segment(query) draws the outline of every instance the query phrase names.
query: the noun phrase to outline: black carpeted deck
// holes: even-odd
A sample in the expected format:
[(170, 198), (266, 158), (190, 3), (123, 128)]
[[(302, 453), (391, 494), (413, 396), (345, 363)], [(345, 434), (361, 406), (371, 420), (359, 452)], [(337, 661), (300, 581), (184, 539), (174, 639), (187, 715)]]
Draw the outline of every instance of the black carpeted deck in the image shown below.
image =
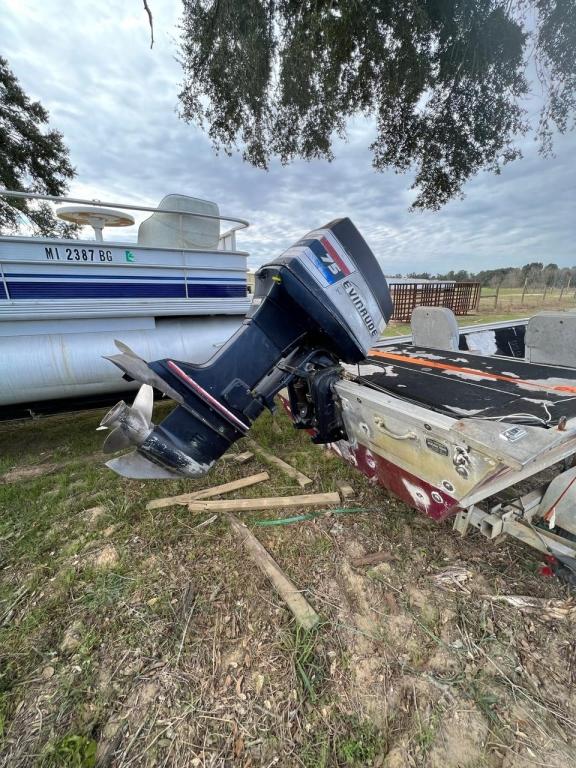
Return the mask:
[[(384, 390), (454, 417), (488, 418), (553, 426), (564, 416), (569, 419), (576, 416), (576, 369), (539, 365), (512, 358), (485, 357), (461, 351), (456, 352), (414, 347), (410, 343), (372, 350), (366, 362), (372, 367), (364, 371), (360, 368), (363, 384)], [(376, 373), (372, 366), (377, 366), (382, 370)]]

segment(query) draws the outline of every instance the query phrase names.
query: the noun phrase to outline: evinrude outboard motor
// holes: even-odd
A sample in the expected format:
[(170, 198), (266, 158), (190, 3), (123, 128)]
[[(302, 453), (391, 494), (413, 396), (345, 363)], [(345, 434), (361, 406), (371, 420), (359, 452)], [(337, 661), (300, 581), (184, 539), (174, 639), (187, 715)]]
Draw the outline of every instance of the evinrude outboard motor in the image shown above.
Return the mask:
[[(195, 476), (205, 473), (232, 443), (246, 435), (252, 423), (266, 407), (272, 410), (275, 394), (288, 385), (292, 415), (296, 427), (314, 430), (316, 442), (330, 442), (346, 436), (331, 386), (341, 375), (340, 362), (354, 364), (364, 359), (370, 347), (378, 340), (393, 310), (386, 282), (375, 257), (352, 222), (344, 217), (308, 234), (274, 261), (257, 270), (254, 300), (243, 324), (233, 337), (205, 364), (198, 365), (166, 359), (146, 363), (122, 343), (116, 342), (121, 354), (109, 358), (130, 378), (144, 383), (131, 409), (122, 401), (106, 415), (100, 426), (113, 429), (103, 448), (111, 453), (133, 444), (137, 451), (109, 461), (107, 465), (123, 476), (134, 478), (173, 478), (178, 475)], [(178, 402), (178, 407), (157, 426), (152, 426), (152, 386)]]

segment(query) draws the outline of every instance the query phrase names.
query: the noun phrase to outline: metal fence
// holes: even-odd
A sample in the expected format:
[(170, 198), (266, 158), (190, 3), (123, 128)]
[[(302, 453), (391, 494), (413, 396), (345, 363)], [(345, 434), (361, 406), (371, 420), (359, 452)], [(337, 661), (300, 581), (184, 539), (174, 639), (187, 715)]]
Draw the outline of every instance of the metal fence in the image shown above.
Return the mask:
[(486, 285), (482, 290), (480, 298), (482, 309), (502, 307), (510, 308), (515, 306), (519, 307), (556, 306), (562, 308), (573, 305), (576, 300), (576, 290), (570, 278), (564, 284), (550, 286), (538, 281), (530, 282), (526, 279), (523, 285), (515, 287), (504, 287), (500, 284), (493, 288)]
[(394, 304), (393, 320), (409, 323), (412, 311), (417, 306), (439, 306), (451, 309), (455, 315), (465, 315), (477, 309), (480, 298), (480, 282), (425, 282), (399, 283), (389, 282), (388, 284)]

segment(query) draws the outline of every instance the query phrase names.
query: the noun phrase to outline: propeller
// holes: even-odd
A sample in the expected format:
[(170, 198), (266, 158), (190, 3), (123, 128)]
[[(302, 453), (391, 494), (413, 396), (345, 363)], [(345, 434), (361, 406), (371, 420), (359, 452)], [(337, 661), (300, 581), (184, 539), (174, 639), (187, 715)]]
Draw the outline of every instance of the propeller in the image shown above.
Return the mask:
[(98, 429), (111, 429), (102, 447), (105, 453), (114, 453), (134, 445), (136, 450), (109, 460), (106, 465), (122, 476), (133, 479), (176, 479), (182, 476), (195, 477), (206, 473), (215, 461), (209, 460), (201, 464), (172, 442), (170, 434), (157, 433), (152, 423), (153, 405), (153, 393), (154, 387), (181, 405), (185, 402), (183, 396), (165, 381), (141, 358), (123, 342), (115, 341), (119, 354), (106, 357), (132, 379), (142, 383), (131, 407), (121, 400), (104, 416)]
[(105, 415), (100, 424), (101, 428), (112, 430), (104, 442), (103, 449), (104, 453), (113, 453), (133, 445), (140, 445), (147, 437), (153, 428), (151, 423), (153, 410), (153, 388), (147, 384), (142, 384), (131, 407), (122, 400)]

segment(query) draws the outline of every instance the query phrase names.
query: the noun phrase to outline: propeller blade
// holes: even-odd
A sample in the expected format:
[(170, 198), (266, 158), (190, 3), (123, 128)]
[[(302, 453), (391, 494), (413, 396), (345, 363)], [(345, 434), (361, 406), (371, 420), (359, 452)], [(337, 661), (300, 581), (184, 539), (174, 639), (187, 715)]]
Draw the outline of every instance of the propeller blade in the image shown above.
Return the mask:
[(172, 472), (150, 461), (135, 451), (130, 453), (106, 462), (107, 466), (122, 476), (132, 479), (181, 479), (180, 475)]
[(123, 342), (119, 340), (114, 340), (114, 344), (119, 351), (129, 356), (134, 357), (138, 359), (141, 359), (139, 355), (138, 355), (127, 345)]
[(154, 399), (153, 389), (149, 384), (144, 384), (140, 387), (132, 406), (132, 411), (140, 416), (144, 421), (149, 426), (152, 420)]
[(120, 419), (129, 409), (126, 403), (122, 400), (117, 403), (112, 409), (105, 414), (100, 423), (99, 428), (104, 429), (113, 428), (120, 423)]
[(130, 446), (131, 442), (129, 438), (121, 427), (115, 427), (106, 438), (102, 447), (102, 451), (105, 453), (114, 453)]

